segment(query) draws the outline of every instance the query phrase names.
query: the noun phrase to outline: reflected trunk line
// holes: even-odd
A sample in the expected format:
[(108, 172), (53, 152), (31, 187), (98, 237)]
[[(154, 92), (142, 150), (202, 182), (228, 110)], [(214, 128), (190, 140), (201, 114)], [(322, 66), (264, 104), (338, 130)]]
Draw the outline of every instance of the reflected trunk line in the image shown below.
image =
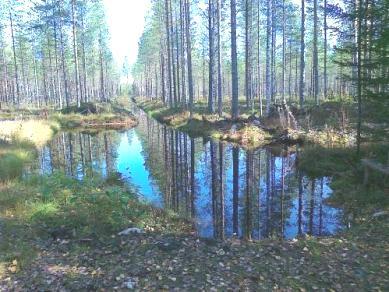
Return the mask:
[(239, 148), (235, 147), (233, 149), (233, 234), (237, 236), (239, 236), (239, 232), (238, 228), (239, 224), (238, 221), (239, 213), (238, 215), (239, 209)]
[(313, 178), (312, 183), (311, 190), (310, 207), (309, 227), (309, 234), (312, 235), (313, 235), (314, 223), (314, 217), (315, 197), (315, 192), (316, 184), (315, 186), (315, 181)]
[(322, 235), (323, 223), (323, 200), (324, 184), (324, 180), (325, 179), (321, 178), (320, 189), (320, 199), (319, 216), (319, 233), (320, 237)]
[(220, 204), (221, 220), (221, 224), (220, 228), (221, 232), (220, 236), (223, 240), (225, 236), (225, 210), (224, 183), (224, 144), (221, 142), (219, 142), (219, 164), (220, 162), (219, 169), (219, 173), (220, 185), (219, 183), (220, 190), (219, 188), (220, 196)]

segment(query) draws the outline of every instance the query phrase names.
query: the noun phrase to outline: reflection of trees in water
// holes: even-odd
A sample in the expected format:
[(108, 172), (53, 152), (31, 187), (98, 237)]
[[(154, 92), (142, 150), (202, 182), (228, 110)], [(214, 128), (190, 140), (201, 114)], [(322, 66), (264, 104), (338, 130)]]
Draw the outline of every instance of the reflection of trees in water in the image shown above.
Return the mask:
[(195, 150), (196, 148), (194, 139), (191, 139), (182, 133), (170, 129), (150, 119), (141, 119), (137, 129), (143, 150), (143, 155), (145, 159), (145, 165), (163, 194), (165, 207), (173, 210), (185, 216), (190, 217), (195, 214), (194, 201), (193, 193), (195, 193), (194, 172)]
[[(324, 234), (325, 213), (322, 202), (323, 194), (318, 185), (327, 183), (324, 179), (314, 182), (296, 170), (297, 153), (287, 147), (276, 151), (270, 150), (245, 151), (217, 142), (200, 139), (191, 139), (184, 135), (146, 118), (139, 126), (138, 130), (146, 156), (146, 165), (153, 177), (157, 179), (159, 187), (164, 193), (165, 206), (187, 217), (196, 217), (200, 223), (199, 228), (204, 228), (203, 234), (219, 238), (236, 234), (245, 238), (290, 237), (303, 233)], [(314, 196), (312, 196), (312, 182), (315, 186)], [(208, 224), (201, 224), (208, 220)]]
[(116, 172), (116, 165), (117, 149), (119, 142), (119, 133), (111, 131), (110, 132), (94, 133), (72, 132), (62, 133), (57, 136), (45, 147), (40, 152), (40, 167), (42, 173), (51, 173), (55, 170), (60, 170), (68, 175), (80, 178), (87, 176), (92, 176), (94, 172), (106, 176)]
[[(230, 237), (234, 234), (247, 239), (255, 239), (271, 237), (288, 238), (305, 233), (317, 235), (329, 233), (328, 225), (333, 223), (331, 216), (336, 213), (322, 203), (329, 191), (327, 178), (312, 180), (296, 169), (299, 152), (287, 147), (280, 149), (264, 149), (247, 151), (218, 142), (191, 138), (184, 134), (173, 130), (147, 118), (141, 118), (135, 133), (132, 129), (123, 136), (116, 132), (106, 132), (93, 134), (81, 133), (65, 133), (58, 136), (41, 153), (41, 167), (43, 172), (50, 173), (55, 169), (60, 169), (68, 174), (81, 178), (86, 175), (91, 175), (96, 172), (106, 175), (117, 171), (117, 154), (120, 137), (126, 139), (130, 145), (136, 135), (141, 144), (145, 167), (150, 174), (149, 181), (157, 186), (162, 193), (164, 206), (188, 218), (195, 218), (201, 234), (218, 238)], [(132, 177), (138, 175), (131, 172)]]

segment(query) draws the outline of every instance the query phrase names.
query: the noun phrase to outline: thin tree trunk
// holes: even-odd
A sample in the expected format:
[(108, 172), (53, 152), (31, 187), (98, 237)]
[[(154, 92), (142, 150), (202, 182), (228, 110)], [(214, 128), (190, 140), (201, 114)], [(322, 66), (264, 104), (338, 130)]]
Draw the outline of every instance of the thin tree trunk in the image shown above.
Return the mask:
[(217, 0), (217, 39), (218, 57), (217, 55), (218, 61), (218, 112), (220, 118), (222, 116), (223, 104), (223, 93), (222, 88), (223, 84), (222, 75), (222, 57), (221, 36), (221, 0)]
[(209, 83), (208, 104), (208, 109), (209, 113), (214, 113), (214, 91), (214, 57), (214, 19), (213, 15), (214, 11), (214, 5), (213, 0), (208, 0), (208, 23), (209, 45)]
[(270, 113), (271, 97), (271, 74), (270, 70), (271, 62), (271, 47), (270, 49), (272, 30), (271, 9), (272, 4), (271, 0), (267, 0), (267, 9), (266, 40), (266, 92), (266, 113), (267, 117)]
[(168, 68), (167, 72), (168, 74), (167, 79), (168, 83), (169, 101), (169, 106), (173, 108), (173, 104), (172, 83), (172, 71), (171, 73), (172, 64), (170, 42), (170, 27), (169, 6), (169, 0), (165, 0), (165, 22), (166, 30), (167, 42), (166, 40), (167, 46), (168, 61), (167, 68)]
[(237, 52), (237, 35), (236, 6), (236, 0), (231, 0), (231, 58), (232, 66), (231, 70), (232, 84), (232, 119), (235, 120), (239, 117), (239, 100), (238, 75)]
[(285, 82), (286, 62), (286, 37), (285, 35), (286, 31), (286, 27), (285, 8), (285, 0), (283, 0), (282, 3), (282, 12), (283, 16), (282, 17), (283, 21), (282, 34), (282, 78), (282, 90), (281, 88), (282, 96), (282, 101), (284, 105), (286, 105), (285, 86)]
[[(61, 16), (60, 17), (59, 25), (60, 37), (60, 42), (61, 56), (63, 79), (64, 88), (65, 96), (66, 107), (69, 107), (70, 105), (70, 100), (68, 88), (68, 83), (66, 70), (65, 57), (65, 52), (63, 35), (62, 22), (63, 21)], [(61, 15), (61, 13), (62, 1), (60, 1), (59, 4), (59, 14)]]
[(193, 80), (192, 57), (192, 50), (191, 41), (190, 28), (191, 24), (190, 17), (190, 0), (185, 0), (186, 8), (186, 25), (185, 29), (186, 31), (186, 38), (187, 56), (188, 76), (189, 102), (190, 118), (194, 117), (193, 116), (193, 112), (194, 90)]
[(245, 22), (245, 84), (246, 106), (248, 110), (250, 108), (253, 109), (252, 98), (251, 93), (251, 41), (252, 13), (252, 9), (251, 0), (246, 0), (245, 9), (246, 9)]
[(300, 83), (299, 90), (299, 98), (300, 108), (303, 108), (304, 104), (305, 79), (305, 0), (301, 0), (301, 31), (300, 38), (301, 36), (300, 45), (300, 78), (299, 85)]
[(318, 20), (317, 5), (318, 7), (317, 1), (319, 0), (314, 0), (314, 20), (313, 51), (313, 60), (314, 90), (314, 97), (316, 105), (320, 104), (319, 103), (319, 78), (318, 57)]
[(72, 24), (73, 44), (73, 55), (74, 61), (75, 75), (75, 79), (77, 107), (80, 107), (81, 102), (80, 95), (80, 89), (79, 70), (78, 55), (77, 44), (77, 40), (76, 21), (75, 0), (72, 0), (71, 6), (72, 16)]
[(324, 74), (324, 89), (323, 87), (324, 98), (327, 98), (328, 78), (327, 73), (327, 45), (328, 47), (327, 40), (327, 0), (324, 0)]
[(15, 76), (16, 94), (16, 98), (14, 95), (14, 101), (13, 99), (14, 104), (18, 104), (19, 106), (20, 100), (20, 96), (19, 77), (18, 67), (16, 53), (15, 37), (14, 30), (13, 19), (11, 11), (9, 13), (10, 24), (12, 41), (12, 46), (14, 63), (14, 67), (15, 73), (14, 71)]

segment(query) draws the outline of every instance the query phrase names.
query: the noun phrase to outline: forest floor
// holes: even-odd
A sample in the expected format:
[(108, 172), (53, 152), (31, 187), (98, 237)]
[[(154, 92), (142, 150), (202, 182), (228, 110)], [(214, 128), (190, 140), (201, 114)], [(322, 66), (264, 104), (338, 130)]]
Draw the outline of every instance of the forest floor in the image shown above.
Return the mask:
[[(336, 101), (326, 102), (319, 106), (312, 105), (302, 111), (293, 106), (289, 107), (289, 118), (286, 111), (281, 108), (273, 108), (269, 118), (261, 118), (258, 112), (246, 109), (244, 100), (240, 99), (240, 118), (235, 121), (231, 119), (229, 103), (223, 106), (223, 113), (221, 117), (216, 114), (209, 114), (206, 102), (199, 102), (194, 105), (194, 112), (191, 119), (188, 109), (181, 107), (171, 109), (159, 101), (149, 100), (142, 98), (134, 98), (134, 102), (149, 115), (160, 122), (185, 132), (194, 137), (203, 136), (235, 143), (246, 148), (256, 148), (271, 144), (293, 144), (306, 142), (326, 146), (349, 146), (355, 144), (356, 105), (351, 101)], [(366, 112), (378, 114), (373, 118), (379, 122), (364, 123), (368, 136), (366, 139), (377, 141), (388, 140), (389, 134), (389, 122), (386, 109), (382, 112), (383, 105), (369, 105)], [(260, 108), (255, 103), (254, 108)]]
[[(387, 220), (372, 217), (365, 223), (348, 231), (344, 234), (329, 238), (312, 238), (308, 237), (289, 241), (267, 240), (259, 242), (252, 242), (235, 239), (223, 241), (200, 239), (189, 233), (170, 227), (171, 215), (167, 215), (165, 223), (161, 223), (161, 212), (150, 218), (150, 210), (141, 209), (145, 216), (133, 225), (147, 225), (148, 231), (144, 234), (131, 234), (127, 236), (120, 236), (113, 232), (114, 228), (103, 215), (109, 215), (106, 211), (94, 218), (91, 211), (80, 217), (79, 206), (73, 211), (76, 219), (62, 221), (61, 214), (69, 215), (63, 205), (59, 210), (35, 209), (29, 212), (28, 220), (19, 220), (20, 216), (9, 214), (4, 222), (4, 186), (0, 193), (2, 200), (2, 228), (0, 232), (2, 254), (0, 258), (0, 291), (85, 291), (140, 290), (185, 291), (189, 290), (222, 291), (259, 291), (387, 291), (389, 286), (388, 269), (389, 230)], [(49, 219), (54, 217), (63, 222), (59, 233), (54, 235), (55, 229), (43, 230), (37, 224), (54, 224)], [(83, 218), (91, 229), (77, 228), (71, 224)], [(131, 210), (138, 210), (138, 203), (133, 203)], [(101, 186), (100, 195), (105, 197), (105, 189)], [(93, 211), (100, 211), (101, 204), (97, 204)], [(93, 228), (98, 234), (88, 234)], [(100, 203), (106, 204), (105, 198), (101, 198)], [(178, 218), (171, 226), (177, 226)], [(185, 222), (180, 228), (185, 231)], [(107, 228), (102, 229), (100, 223)], [(68, 208), (75, 208), (75, 204)]]

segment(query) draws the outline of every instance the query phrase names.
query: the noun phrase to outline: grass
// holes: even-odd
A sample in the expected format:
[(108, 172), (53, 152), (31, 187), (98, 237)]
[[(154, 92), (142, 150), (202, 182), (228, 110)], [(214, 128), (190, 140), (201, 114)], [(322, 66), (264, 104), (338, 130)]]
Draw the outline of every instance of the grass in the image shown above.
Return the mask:
[(171, 109), (165, 106), (159, 101), (140, 101), (136, 104), (153, 118), (178, 130), (186, 132), (192, 137), (207, 137), (236, 143), (247, 148), (255, 148), (271, 143), (271, 137), (268, 132), (258, 127), (253, 126), (247, 119), (249, 115), (244, 113), (239, 121), (232, 121), (229, 115), (225, 113), (220, 117), (214, 114), (207, 114), (206, 104), (200, 103), (196, 105), (196, 109), (191, 120), (189, 112), (185, 109), (180, 107)]
[[(118, 98), (115, 102), (107, 104), (82, 104), (81, 108), (71, 107), (63, 110), (63, 113), (50, 111), (46, 117), (39, 116), (42, 111), (32, 110), (21, 110), (16, 112), (11, 110), (1, 111), (0, 116), (5, 112), (14, 118), (13, 120), (0, 120), (0, 180), (5, 180), (21, 176), (25, 164), (31, 162), (36, 156), (36, 151), (46, 145), (59, 130), (72, 130), (75, 128), (84, 128), (96, 130), (103, 129), (121, 129), (131, 127), (136, 125), (137, 121), (128, 109), (129, 108), (128, 99), (122, 98)], [(20, 119), (15, 119), (20, 114)], [(21, 118), (27, 118), (27, 120)]]
[(51, 121), (41, 120), (28, 120), (26, 121), (2, 121), (0, 129), (0, 139), (4, 141), (22, 143), (27, 141), (36, 147), (41, 147), (45, 145), (60, 128), (59, 124), (55, 122)]
[[(159, 121), (175, 128), (186, 132), (192, 136), (205, 136), (237, 143), (246, 148), (256, 148), (271, 143), (298, 143), (302, 142), (332, 147), (337, 146), (350, 146), (355, 145), (357, 113), (356, 104), (352, 99), (332, 100), (324, 102), (319, 106), (309, 104), (302, 111), (292, 105), (290, 108), (298, 124), (298, 129), (291, 129), (282, 124), (278, 113), (274, 113), (268, 118), (260, 118), (258, 112), (246, 108), (244, 98), (239, 100), (241, 117), (236, 121), (231, 120), (229, 103), (223, 104), (223, 116), (208, 114), (207, 105), (203, 100), (195, 103), (193, 116), (191, 120), (187, 109), (180, 107), (170, 109), (160, 101), (146, 100), (138, 97), (135, 102), (152, 117)], [(389, 130), (387, 126), (387, 109), (381, 103), (371, 102), (364, 102), (363, 128), (365, 141), (387, 141)], [(255, 104), (254, 108), (258, 109), (259, 105)], [(377, 113), (372, 116), (371, 112)], [(255, 119), (257, 124), (252, 123)]]
[[(3, 123), (5, 128), (10, 128), (6, 123), (22, 123), (17, 121), (36, 120), (39, 124), (43, 124), (43, 121), (47, 120), (47, 124), (55, 125), (55, 127), (63, 129), (85, 128), (106, 129), (121, 129), (131, 127), (137, 124), (137, 120), (136, 119), (129, 110), (128, 98), (118, 97), (118, 98), (108, 103), (82, 103), (80, 107), (75, 106), (71, 106), (58, 111), (51, 108), (41, 109), (13, 109), (13, 108), (0, 110), (0, 122)], [(27, 122), (23, 122), (23, 126), (28, 124)], [(42, 132), (42, 129), (38, 129)]]
[(50, 119), (58, 122), (63, 129), (84, 128), (101, 128), (118, 129), (131, 127), (137, 124), (137, 120), (128, 109), (129, 105), (123, 97), (111, 103), (83, 103), (79, 108), (74, 106), (66, 108), (59, 112), (54, 113), (50, 115)]
[(85, 114), (81, 113), (53, 114), (46, 120), (10, 121), (3, 121), (0, 128), (0, 274), (0, 280), (6, 274), (19, 272), (29, 266), (46, 247), (50, 242), (54, 242), (58, 239), (69, 239), (79, 242), (86, 240), (104, 241), (122, 229), (130, 227), (138, 227), (156, 232), (174, 232), (191, 229), (191, 225), (179, 218), (173, 213), (154, 208), (145, 203), (140, 201), (136, 193), (118, 182), (118, 177), (103, 179), (96, 176), (82, 179), (83, 181), (68, 177), (61, 173), (56, 173), (51, 176), (22, 176), (25, 165), (33, 161), (36, 157), (36, 151), (48, 142), (58, 130), (77, 125), (93, 125), (121, 121), (127, 117), (118, 117), (119, 114), (130, 116), (132, 122), (134, 122), (128, 111), (116, 104), (103, 113)]
[(112, 179), (105, 180), (97, 177), (87, 178), (82, 181), (68, 177), (61, 173), (56, 173), (51, 176), (34, 176), (21, 180), (15, 179), (0, 184), (0, 215), (1, 235), (2, 239), (0, 245), (0, 266), (9, 271), (14, 272), (18, 271), (34, 259), (34, 252), (42, 248), (45, 242), (59, 239), (86, 240), (91, 239), (101, 241), (127, 227), (138, 227), (156, 232), (174, 232), (188, 230), (191, 226), (173, 214), (151, 207), (146, 203), (140, 201), (135, 193), (121, 184), (112, 184)]
[(47, 142), (51, 140), (54, 135), (59, 129), (59, 125), (54, 122), (43, 120), (31, 120), (29, 121), (6, 121), (0, 122), (0, 180), (6, 180), (21, 176), (23, 171), (24, 165), (32, 161), (36, 155), (36, 150), (44, 146)]
[(6, 180), (20, 176), (21, 176), (25, 164), (32, 161), (34, 157), (33, 152), (32, 154), (31, 148), (26, 148), (26, 146), (8, 145), (9, 144), (4, 145), (4, 141), (0, 147), (0, 180)]

